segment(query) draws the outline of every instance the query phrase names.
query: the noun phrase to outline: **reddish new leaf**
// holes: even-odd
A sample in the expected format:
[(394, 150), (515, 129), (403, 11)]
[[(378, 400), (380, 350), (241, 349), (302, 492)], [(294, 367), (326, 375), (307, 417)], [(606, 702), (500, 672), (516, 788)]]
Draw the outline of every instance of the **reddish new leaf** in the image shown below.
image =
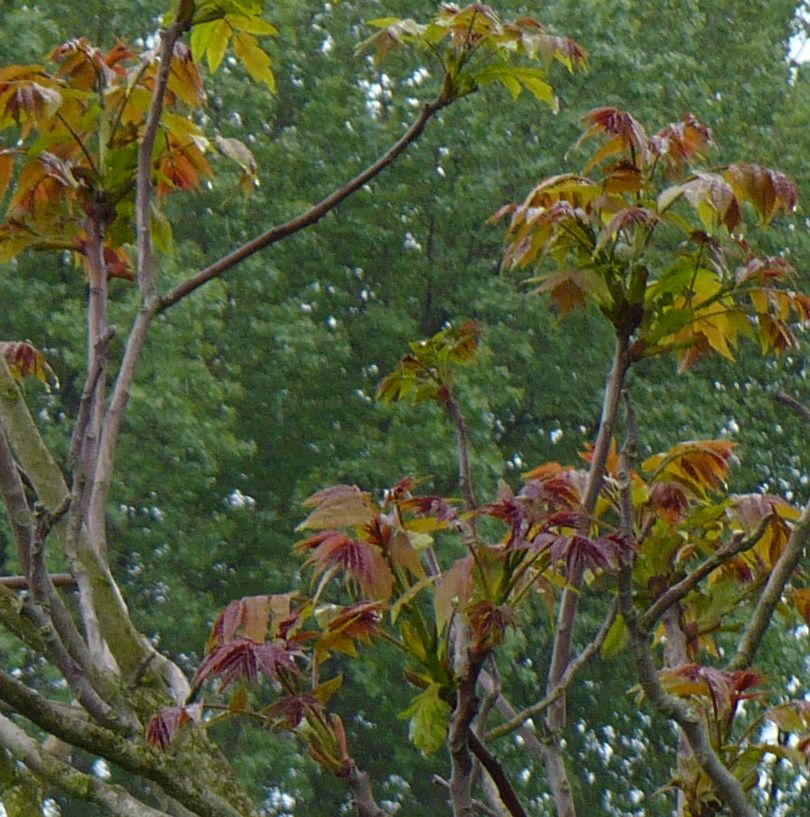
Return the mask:
[(512, 609), (508, 607), (498, 607), (490, 601), (482, 600), (470, 606), (466, 612), (470, 627), (471, 648), (477, 653), (482, 654), (486, 653), (503, 643), (506, 629), (513, 621)]
[(669, 171), (679, 171), (690, 164), (693, 159), (704, 159), (713, 143), (712, 135), (710, 129), (698, 121), (692, 114), (688, 112), (682, 122), (669, 124), (649, 139), (652, 153), (665, 159)]
[(324, 531), (298, 544), (299, 548), (313, 551), (306, 563), (314, 566), (314, 578), (333, 568), (342, 571), (355, 581), (363, 593), (374, 599), (388, 599), (393, 589), (393, 575), (383, 555), (378, 548), (369, 542), (351, 537), (346, 533), (338, 531)]
[(440, 633), (450, 620), (456, 608), (464, 605), (471, 599), (474, 587), (473, 564), (473, 556), (468, 556), (456, 561), (439, 579), (434, 599), (437, 627)]
[(298, 525), (298, 529), (324, 530), (331, 528), (360, 526), (370, 523), (374, 516), (370, 495), (354, 485), (336, 485), (318, 492), (307, 499), (302, 504), (313, 509), (308, 518)]
[(202, 705), (198, 703), (185, 706), (178, 706), (165, 708), (152, 718), (147, 727), (147, 743), (164, 751), (168, 749), (183, 726), (192, 721), (198, 722), (202, 714)]
[(259, 643), (247, 638), (238, 638), (221, 645), (208, 654), (201, 664), (194, 678), (193, 685), (198, 686), (212, 678), (219, 678), (221, 682), (220, 690), (224, 690), (233, 681), (243, 679), (251, 683), (258, 683), (260, 672), (277, 681), (281, 672), (298, 673), (294, 658), (299, 652), (277, 643)]
[(287, 696), (279, 699), (263, 710), (264, 714), (279, 725), (290, 730), (297, 728), (302, 721), (311, 714), (321, 718), (323, 714), (323, 706), (315, 695), (306, 693), (301, 693), (296, 695)]

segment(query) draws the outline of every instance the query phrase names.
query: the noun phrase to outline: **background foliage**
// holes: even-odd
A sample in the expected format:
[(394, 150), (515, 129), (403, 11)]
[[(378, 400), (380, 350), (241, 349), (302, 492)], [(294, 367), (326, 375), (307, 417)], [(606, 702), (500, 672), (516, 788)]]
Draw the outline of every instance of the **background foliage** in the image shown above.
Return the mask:
[[(459, 392), (470, 424), (476, 480), (483, 494), (542, 460), (572, 461), (595, 429), (610, 340), (593, 315), (558, 316), (500, 272), (501, 231), (484, 225), (491, 213), (545, 175), (579, 168), (583, 157), (569, 152), (583, 113), (597, 105), (620, 105), (650, 123), (674, 120), (689, 110), (711, 125), (722, 148), (717, 163), (742, 155), (789, 173), (808, 191), (808, 71), (789, 59), (789, 40), (802, 26), (796, 0), (656, 2), (561, 0), (543, 5), (544, 20), (584, 44), (591, 54), (588, 77), (568, 79), (556, 117), (529, 100), (508, 108), (494, 92), (440, 114), (413, 152), (315, 229), (250, 260), (229, 278), (195, 295), (160, 321), (140, 370), (115, 486), (114, 547), (137, 623), (189, 667), (198, 664), (209, 625), (231, 597), (283, 590), (296, 576), (290, 552), (304, 497), (326, 484), (351, 481), (376, 490), (408, 472), (425, 477), (437, 493), (453, 493), (457, 479), (453, 434), (435, 407), (382, 406), (372, 399), (381, 374), (391, 369), (408, 341), (473, 318), (485, 326), (486, 364), (465, 374)], [(348, 0), (337, 4), (280, 0), (269, 13), (282, 35), (272, 46), (279, 86), (276, 97), (257, 85), (246, 104), (242, 68), (232, 64), (212, 81), (203, 116), (217, 133), (246, 140), (258, 160), (260, 184), (247, 199), (228, 180), (175, 206), (175, 255), (165, 263), (170, 275), (195, 267), (257, 231), (255, 225), (283, 220), (360, 168), (398, 135), (433, 78), (395, 59), (381, 68), (353, 51), (380, 4)], [(727, 436), (739, 441), (739, 463), (732, 473), (735, 488), (804, 497), (808, 464), (799, 424), (772, 400), (776, 389), (808, 397), (805, 348), (781, 363), (764, 366), (747, 350), (735, 367), (710, 359), (676, 379), (670, 363), (649, 361), (637, 375), (640, 435), (649, 452), (692, 438)], [(576, 783), (584, 813), (665, 815), (672, 807), (655, 789), (672, 758), (639, 755), (639, 737), (661, 728), (623, 695), (605, 706), (599, 679), (623, 674), (620, 662), (603, 660), (570, 698), (572, 751), (583, 759)], [(62, 386), (51, 394), (30, 387), (43, 429), (58, 448), (64, 416), (76, 414), (78, 357), (74, 341), (84, 298), (67, 263), (30, 255), (0, 268), (0, 337), (27, 338), (47, 352)], [(428, 764), (388, 734), (405, 735), (399, 679), (380, 662), (351, 671), (342, 714), (385, 799), (402, 803), (402, 815), (438, 811), (445, 794), (431, 785)], [(147, 40), (155, 31), (160, 2), (22, 3), (4, 0), (1, 62), (34, 61), (54, 43), (81, 34), (109, 47), (118, 36)], [(241, 772), (254, 787), (273, 779), (277, 785), (260, 792), (270, 813), (318, 817), (339, 813), (345, 797), (291, 746), (248, 727), (228, 725), (221, 738), (234, 746), (254, 745)], [(517, 630), (509, 637), (508, 662), (528, 696), (548, 669), (539, 662), (550, 632)], [(537, 814), (546, 814), (543, 775), (531, 775), (518, 740), (505, 752)], [(784, 636), (768, 652), (773, 674), (801, 676), (807, 670), (799, 643)], [(810, 248), (800, 213), (799, 229), (779, 228), (773, 246), (786, 246), (803, 279)], [(801, 783), (784, 787), (783, 813), (808, 807)], [(384, 13), (420, 16), (433, 5), (390, 1)], [(3, 572), (15, 571), (8, 536), (0, 530)], [(87, 814), (87, 806), (65, 803), (63, 814)], [(522, 4), (503, 2), (503, 11), (519, 12)]]

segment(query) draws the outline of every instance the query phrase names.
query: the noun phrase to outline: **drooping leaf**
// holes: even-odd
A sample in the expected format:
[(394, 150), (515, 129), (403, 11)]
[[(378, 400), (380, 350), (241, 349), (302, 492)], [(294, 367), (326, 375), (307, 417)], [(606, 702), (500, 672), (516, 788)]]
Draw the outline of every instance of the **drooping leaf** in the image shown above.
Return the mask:
[(28, 376), (33, 376), (48, 388), (52, 383), (58, 386), (58, 378), (48, 363), (43, 353), (31, 344), (26, 342), (0, 342), (0, 352), (3, 356), (12, 374), (16, 379), (20, 380)]
[(473, 564), (473, 556), (467, 556), (458, 560), (446, 571), (442, 575), (438, 583), (434, 599), (437, 627), (439, 632), (443, 631), (456, 609), (464, 605), (471, 599), (474, 587)]
[(270, 57), (261, 47), (253, 36), (245, 32), (240, 32), (233, 37), (234, 54), (241, 60), (250, 76), (255, 80), (264, 83), (272, 93), (276, 93), (276, 82), (272, 67), (272, 61)]
[(370, 495), (354, 485), (337, 485), (318, 492), (307, 499), (303, 505), (314, 509), (304, 521), (298, 525), (297, 530), (324, 530), (329, 528), (362, 526), (373, 520), (373, 510)]
[(229, 684), (241, 679), (254, 684), (258, 682), (260, 672), (274, 680), (278, 680), (280, 672), (296, 673), (299, 671), (294, 659), (298, 652), (278, 643), (260, 643), (247, 638), (235, 638), (216, 647), (206, 656), (198, 669), (193, 682), (197, 686), (212, 678), (220, 678), (220, 689), (224, 690)]
[(164, 751), (168, 750), (182, 727), (191, 722), (199, 722), (202, 715), (202, 703), (195, 703), (190, 705), (165, 708), (152, 718), (147, 727), (147, 743)]
[(518, 66), (507, 63), (492, 63), (475, 74), (476, 81), (480, 84), (486, 84), (497, 82), (505, 86), (515, 100), (519, 97), (524, 88), (540, 101), (545, 103), (555, 111), (557, 107), (557, 99), (552, 87), (545, 79), (545, 74), (541, 69), (529, 66)]
[(408, 707), (398, 715), (403, 719), (410, 719), (409, 728), (409, 738), (418, 749), (425, 755), (430, 755), (442, 747), (446, 738), (451, 710), (450, 705), (441, 698), (441, 685), (437, 683), (432, 683), (419, 695), (414, 699)]

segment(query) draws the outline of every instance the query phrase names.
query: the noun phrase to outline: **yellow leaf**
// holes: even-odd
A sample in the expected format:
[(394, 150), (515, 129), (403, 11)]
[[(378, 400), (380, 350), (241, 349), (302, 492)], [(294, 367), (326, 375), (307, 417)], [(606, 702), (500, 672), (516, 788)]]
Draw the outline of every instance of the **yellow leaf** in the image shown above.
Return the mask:
[(271, 66), (271, 58), (258, 44), (253, 36), (242, 31), (234, 36), (234, 51), (236, 55), (243, 63), (247, 71), (253, 79), (262, 82), (267, 85), (271, 92), (276, 93), (276, 82)]
[(226, 53), (231, 34), (231, 30), (223, 19), (213, 23), (213, 30), (206, 49), (206, 56), (210, 72), (215, 72), (221, 63)]
[(278, 36), (279, 32), (277, 28), (268, 22), (256, 16), (228, 15), (224, 19), (237, 30), (261, 36)]

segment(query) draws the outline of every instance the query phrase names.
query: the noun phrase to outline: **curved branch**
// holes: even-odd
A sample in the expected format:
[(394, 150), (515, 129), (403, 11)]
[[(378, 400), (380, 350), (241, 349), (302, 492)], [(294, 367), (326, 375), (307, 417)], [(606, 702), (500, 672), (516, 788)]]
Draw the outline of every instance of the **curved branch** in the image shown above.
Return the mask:
[(367, 772), (359, 770), (352, 761), (346, 776), (347, 782), (353, 794), (358, 817), (390, 817), (389, 813), (383, 810), (377, 803), (373, 795), (370, 778)]
[(627, 625), (632, 651), (635, 659), (640, 684), (648, 700), (660, 713), (676, 722), (686, 736), (695, 758), (712, 782), (719, 797), (728, 806), (733, 817), (759, 817), (758, 813), (749, 802), (739, 782), (722, 762), (711, 745), (703, 723), (684, 701), (666, 693), (661, 684), (638, 622), (632, 599), (632, 580), (629, 568), (623, 568), (620, 583), (621, 611)]
[(122, 740), (120, 736), (82, 717), (81, 712), (52, 701), (31, 689), (0, 669), (0, 699), (40, 728), (65, 742), (111, 761), (127, 771), (158, 783), (168, 795), (202, 817), (247, 817), (210, 788), (211, 781), (203, 774), (192, 776), (172, 757), (130, 740)]
[(442, 109), (456, 100), (441, 96), (423, 106), (418, 117), (397, 142), (379, 158), (351, 180), (305, 212), (280, 225), (275, 226), (216, 261), (177, 286), (159, 300), (157, 311), (161, 312), (172, 306), (209, 281), (216, 278), (259, 251), (316, 223), (340, 203), (365, 185), (396, 160), (422, 133), (429, 120)]
[[(682, 700), (666, 692), (660, 681), (647, 640), (647, 634), (641, 627), (633, 599), (633, 562), (620, 566), (618, 581), (618, 593), (619, 607), (627, 628), (631, 652), (635, 660), (637, 673), (642, 690), (649, 701), (660, 713), (677, 724), (685, 735), (696, 761), (711, 781), (720, 800), (727, 805), (732, 817), (760, 817), (750, 803), (740, 783), (723, 763), (712, 746), (703, 720)], [(633, 406), (628, 399), (628, 438), (621, 465), (621, 528), (624, 536), (633, 537), (633, 510), (630, 471), (637, 444)]]

